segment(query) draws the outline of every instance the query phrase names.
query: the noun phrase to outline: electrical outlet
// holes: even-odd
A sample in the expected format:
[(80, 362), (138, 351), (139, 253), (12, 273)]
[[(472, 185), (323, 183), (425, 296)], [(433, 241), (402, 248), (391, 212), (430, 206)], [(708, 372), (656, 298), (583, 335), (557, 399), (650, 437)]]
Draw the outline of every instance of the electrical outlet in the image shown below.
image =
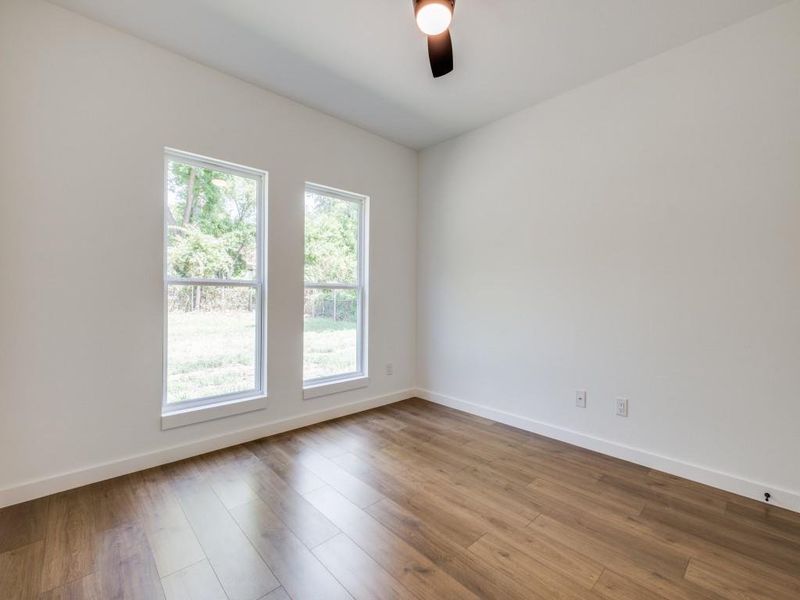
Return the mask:
[(617, 398), (616, 403), (616, 416), (627, 417), (628, 415), (628, 400), (624, 398)]
[(393, 375), (393, 364), (391, 363), (387, 363), (385, 367), (385, 372), (387, 376), (389, 376)]
[(582, 408), (586, 408), (587, 402), (587, 391), (576, 391), (576, 406)]

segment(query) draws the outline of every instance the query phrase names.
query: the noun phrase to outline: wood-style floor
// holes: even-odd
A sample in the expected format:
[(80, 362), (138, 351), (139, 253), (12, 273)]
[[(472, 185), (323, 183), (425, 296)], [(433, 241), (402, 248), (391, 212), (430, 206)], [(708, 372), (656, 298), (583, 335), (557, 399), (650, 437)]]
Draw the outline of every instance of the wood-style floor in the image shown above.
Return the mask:
[(649, 599), (800, 599), (800, 515), (418, 400), (401, 403), (0, 510), (0, 598), (183, 599), (440, 599)]

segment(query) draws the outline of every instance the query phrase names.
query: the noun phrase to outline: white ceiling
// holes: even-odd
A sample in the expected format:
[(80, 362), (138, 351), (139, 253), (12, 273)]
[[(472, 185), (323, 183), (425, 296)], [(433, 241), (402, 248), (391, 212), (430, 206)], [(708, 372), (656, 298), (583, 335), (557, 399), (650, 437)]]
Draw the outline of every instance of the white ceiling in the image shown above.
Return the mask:
[(780, 4), (784, 0), (458, 0), (452, 30), (455, 53), (455, 71), (435, 81), (429, 71), (425, 37), (415, 28), (412, 0), (50, 0), (55, 3), (320, 110), (411, 147), (423, 148), (568, 90)]

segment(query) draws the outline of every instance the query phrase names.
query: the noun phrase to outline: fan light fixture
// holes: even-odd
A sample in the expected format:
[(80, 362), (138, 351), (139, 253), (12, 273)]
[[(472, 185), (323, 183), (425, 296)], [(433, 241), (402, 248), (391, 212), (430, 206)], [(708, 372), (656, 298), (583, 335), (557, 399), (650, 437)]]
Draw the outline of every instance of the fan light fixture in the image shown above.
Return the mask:
[(438, 35), (446, 31), (449, 27), (452, 20), (452, 3), (448, 0), (420, 0), (416, 5), (416, 22), (420, 30), (425, 34), (429, 36)]
[(433, 77), (438, 78), (449, 73), (453, 70), (453, 53), (452, 42), (449, 28), (452, 21), (455, 4), (455, 0), (413, 0), (415, 19), (419, 28), (427, 37), (428, 53)]

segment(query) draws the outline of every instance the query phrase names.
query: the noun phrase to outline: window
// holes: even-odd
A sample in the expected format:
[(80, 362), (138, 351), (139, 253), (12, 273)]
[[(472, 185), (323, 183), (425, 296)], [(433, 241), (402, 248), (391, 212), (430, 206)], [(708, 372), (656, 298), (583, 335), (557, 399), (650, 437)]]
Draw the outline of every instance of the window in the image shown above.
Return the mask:
[[(303, 362), (305, 398), (329, 392), (366, 385), (365, 333), (366, 279), (366, 197), (307, 183), (305, 194), (305, 237), (304, 358)], [(356, 384), (337, 388), (328, 385), (345, 381)]]
[(165, 318), (164, 414), (264, 396), (263, 342), (264, 338), (264, 211), (265, 173), (168, 149), (165, 159)]

